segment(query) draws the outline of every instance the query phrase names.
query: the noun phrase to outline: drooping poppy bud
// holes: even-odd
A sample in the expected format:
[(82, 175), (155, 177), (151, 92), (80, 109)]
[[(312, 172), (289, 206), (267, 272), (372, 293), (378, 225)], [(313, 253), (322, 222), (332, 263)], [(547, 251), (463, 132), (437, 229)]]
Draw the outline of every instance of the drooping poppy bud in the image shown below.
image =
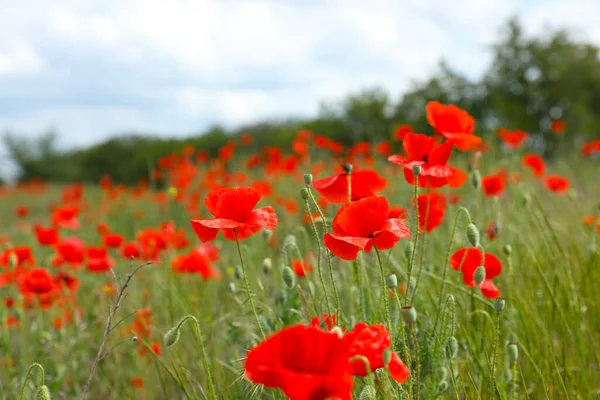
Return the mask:
[(398, 280), (396, 275), (395, 274), (392, 274), (385, 276), (385, 280), (386, 286), (390, 289), (394, 289), (398, 287)]
[(501, 313), (504, 309), (505, 305), (505, 299), (499, 297), (494, 299), (494, 308), (497, 314)]
[(466, 235), (469, 242), (471, 246), (476, 247), (478, 247), (480, 239), (479, 231), (477, 227), (477, 226), (472, 223), (469, 223), (466, 229)]
[(363, 389), (361, 391), (359, 396), (359, 400), (374, 400), (377, 398), (377, 394), (375, 389), (374, 387), (369, 385), (365, 385)]
[(453, 359), (457, 356), (458, 352), (459, 346), (457, 339), (453, 336), (451, 336), (448, 340), (447, 345), (448, 353), (451, 359)]
[(307, 189), (308, 188), (302, 188), (300, 191), (301, 198), (304, 200), (308, 200), (309, 198), (309, 193)]
[(486, 277), (486, 270), (484, 266), (480, 266), (475, 270), (474, 277), (474, 282), (476, 286), (477, 286), (481, 285), (484, 281)]
[(288, 289), (292, 289), (295, 287), (296, 283), (296, 278), (293, 270), (288, 266), (284, 266), (282, 272), (282, 278), (285, 284)]
[(481, 187), (481, 175), (479, 171), (480, 170), (475, 170), (472, 175), (471, 180), (472, 184), (475, 189), (480, 189)]
[(45, 385), (43, 385), (39, 387), (36, 394), (36, 400), (50, 400), (51, 398), (49, 390), (47, 386)]
[(163, 338), (163, 340), (165, 347), (170, 347), (175, 344), (176, 344), (179, 339), (181, 335), (181, 326), (179, 323), (178, 325), (168, 330), (165, 334)]

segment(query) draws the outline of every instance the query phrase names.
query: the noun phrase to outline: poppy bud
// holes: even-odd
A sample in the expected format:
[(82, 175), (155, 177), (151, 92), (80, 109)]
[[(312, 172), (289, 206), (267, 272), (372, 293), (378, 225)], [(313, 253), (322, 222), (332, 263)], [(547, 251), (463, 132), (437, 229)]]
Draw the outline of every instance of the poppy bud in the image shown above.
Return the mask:
[(417, 314), (416, 309), (412, 306), (406, 306), (401, 308), (403, 309), (401, 311), (402, 317), (406, 324), (411, 325), (417, 320)]
[(387, 367), (389, 363), (391, 360), (392, 354), (392, 350), (389, 348), (388, 348), (384, 350), (383, 355), (384, 366)]
[(342, 165), (342, 167), (347, 174), (351, 174), (353, 170), (353, 165), (349, 163)]
[(293, 289), (295, 286), (296, 282), (296, 278), (294, 273), (292, 269), (288, 266), (284, 266), (282, 272), (282, 278), (285, 284), (288, 289)]
[(509, 363), (512, 364), (518, 361), (518, 347), (516, 343), (512, 342), (507, 345), (507, 351)]
[(296, 245), (296, 237), (292, 234), (288, 234), (285, 238), (283, 242), (283, 247), (284, 249), (292, 245)]
[(446, 380), (442, 380), (444, 381), (439, 382), (438, 387), (438, 391), (442, 393), (446, 392), (447, 391), (449, 386), (447, 381)]
[(231, 294), (233, 294), (237, 293), (237, 288), (235, 282), (229, 282), (228, 288)]
[(419, 176), (421, 174), (422, 168), (420, 165), (413, 165), (412, 167), (412, 171), (414, 176)]
[(303, 179), (304, 177), (304, 183), (307, 185), (305, 186), (310, 186), (312, 184), (313, 180), (313, 175), (309, 173), (305, 174), (304, 173)]
[(508, 244), (507, 244), (503, 246), (502, 250), (503, 252), (507, 257), (511, 255), (512, 253), (512, 247)]
[(442, 382), (446, 380), (447, 378), (448, 373), (447, 369), (443, 366), (439, 366), (441, 367), (436, 368), (435, 373), (436, 379), (438, 382)]
[(453, 359), (457, 356), (459, 348), (459, 345), (457, 339), (453, 336), (452, 336), (448, 338), (447, 347), (448, 353), (451, 359)]
[(495, 298), (494, 301), (494, 307), (495, 311), (499, 314), (500, 313), (504, 310), (505, 304), (505, 299), (503, 298)]
[(359, 396), (359, 400), (376, 400), (377, 396), (375, 395), (377, 395), (376, 391), (374, 387), (369, 385), (365, 385), (363, 389), (361, 391)]
[(472, 175), (471, 180), (472, 184), (475, 189), (480, 189), (481, 187), (481, 175), (479, 171), (480, 170), (475, 170)]
[(270, 273), (270, 271), (272, 268), (272, 261), (269, 257), (265, 257), (267, 258), (264, 258), (262, 263), (263, 267), (263, 272), (266, 274)]
[(469, 242), (471, 246), (476, 247), (479, 245), (480, 236), (477, 227), (473, 223), (469, 223), (466, 229), (466, 235)]
[(309, 198), (309, 193), (307, 189), (308, 188), (304, 188), (300, 189), (300, 194), (302, 199), (304, 200), (308, 200)]
[(236, 267), (234, 269), (234, 276), (238, 279), (242, 279), (243, 277), (243, 271), (240, 265), (236, 265)]
[(49, 390), (47, 386), (45, 385), (43, 385), (39, 387), (36, 394), (36, 400), (50, 400), (51, 398)]
[(262, 237), (264, 241), (270, 241), (272, 237), (273, 233), (270, 230), (263, 228), (261, 232)]
[(18, 257), (16, 253), (14, 252), (10, 252), (9, 257), (9, 262), (10, 266), (14, 269), (18, 266)]
[(474, 277), (474, 282), (476, 286), (477, 286), (481, 285), (484, 281), (486, 277), (486, 271), (484, 266), (480, 266), (475, 270)]
[(179, 339), (181, 335), (181, 326), (179, 323), (178, 325), (168, 330), (165, 334), (163, 338), (163, 340), (165, 347), (170, 347), (175, 344), (176, 344)]
[(386, 285), (389, 289), (393, 289), (397, 288), (398, 284), (398, 280), (396, 275), (395, 274), (391, 274), (386, 276), (385, 277), (385, 281)]

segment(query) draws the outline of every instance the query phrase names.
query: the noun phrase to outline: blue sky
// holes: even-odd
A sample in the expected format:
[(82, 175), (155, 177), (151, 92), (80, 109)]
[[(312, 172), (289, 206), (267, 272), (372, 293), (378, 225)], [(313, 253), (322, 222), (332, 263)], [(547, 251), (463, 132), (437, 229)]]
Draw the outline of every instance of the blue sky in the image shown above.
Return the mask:
[(455, 0), (451, 2), (427, 0), (252, 1), (150, 0), (89, 1), (83, 0), (4, 0), (0, 5), (0, 132), (11, 131), (31, 138), (50, 128), (58, 130), (60, 147), (71, 148), (92, 144), (123, 132), (142, 131), (156, 134), (185, 136), (200, 131), (215, 123), (232, 126), (269, 117), (315, 115), (321, 101), (334, 99), (368, 86), (382, 85), (396, 97), (415, 79), (422, 79), (432, 72), (441, 58), (471, 77), (480, 75), (490, 60), (487, 49), (508, 17), (517, 14), (525, 22), (528, 33), (539, 34), (546, 26), (571, 28), (578, 37), (600, 45), (600, 1), (596, 0)]

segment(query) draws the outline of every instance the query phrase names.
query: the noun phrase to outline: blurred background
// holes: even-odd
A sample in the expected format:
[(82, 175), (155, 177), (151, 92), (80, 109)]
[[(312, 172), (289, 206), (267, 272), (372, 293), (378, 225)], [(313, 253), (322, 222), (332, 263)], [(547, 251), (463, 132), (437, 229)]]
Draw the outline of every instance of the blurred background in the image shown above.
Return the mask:
[(469, 111), (477, 120), (476, 133), (492, 141), (498, 128), (523, 129), (535, 138), (529, 145), (550, 158), (561, 152), (551, 121), (564, 121), (561, 144), (577, 145), (600, 136), (600, 23), (600, 0), (456, 0), (452, 2), (419, 0), (387, 1), (185, 1), (123, 0), (119, 1), (23, 0), (0, 0), (0, 177), (6, 182), (39, 178), (57, 181), (97, 182), (104, 173), (111, 174), (115, 182), (133, 183), (146, 176), (158, 158), (189, 144), (213, 154), (233, 136), (251, 132), (255, 137), (250, 149), (269, 144), (288, 147), (299, 129), (308, 129), (344, 143), (390, 139), (399, 124), (411, 124), (416, 131), (430, 132), (425, 119), (425, 103), (431, 99), (456, 104)]

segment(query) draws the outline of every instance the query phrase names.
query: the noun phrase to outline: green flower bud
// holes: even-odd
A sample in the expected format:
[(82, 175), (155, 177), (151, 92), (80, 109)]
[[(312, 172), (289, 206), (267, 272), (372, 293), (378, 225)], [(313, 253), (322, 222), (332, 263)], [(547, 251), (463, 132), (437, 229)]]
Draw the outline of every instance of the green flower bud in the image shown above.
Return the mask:
[(265, 257), (267, 258), (264, 258), (262, 264), (263, 268), (263, 272), (266, 274), (269, 274), (272, 268), (272, 261), (269, 257)]
[(502, 250), (504, 254), (508, 257), (511, 256), (512, 252), (512, 246), (511, 248), (510, 244), (507, 244), (503, 246)]
[(480, 235), (477, 226), (472, 223), (469, 223), (466, 229), (466, 235), (469, 242), (471, 246), (476, 247), (478, 247), (480, 239)]
[(271, 240), (273, 234), (270, 230), (263, 228), (261, 232), (262, 237), (264, 241), (268, 241), (267, 242)]
[(377, 394), (376, 390), (373, 386), (367, 385), (365, 385), (363, 389), (361, 391), (359, 396), (359, 400), (376, 400), (377, 396)]
[(436, 380), (439, 382), (445, 381), (446, 380), (448, 375), (448, 371), (446, 367), (442, 366), (439, 366), (435, 371)]
[(313, 180), (313, 175), (309, 173), (305, 174), (304, 173), (303, 179), (304, 177), (304, 183), (308, 186), (310, 186), (312, 184)]
[(484, 281), (486, 277), (486, 271), (484, 266), (480, 266), (475, 270), (474, 277), (474, 282), (476, 286), (477, 286), (481, 285)]
[(385, 275), (385, 280), (386, 286), (390, 289), (394, 289), (398, 287), (398, 280), (396, 275), (394, 274), (390, 274), (386, 276)]
[(507, 352), (509, 363), (510, 364), (512, 364), (518, 361), (519, 352), (517, 343), (512, 342), (507, 345)]
[(413, 244), (409, 242), (406, 242), (406, 244), (404, 248), (404, 253), (407, 260), (410, 260), (412, 256), (413, 248)]
[(442, 380), (444, 381), (439, 382), (438, 387), (438, 391), (441, 393), (443, 393), (447, 391), (449, 386), (447, 381), (446, 380)]
[(421, 174), (422, 168), (420, 165), (413, 165), (412, 170), (414, 176), (419, 176)]
[(163, 340), (165, 347), (170, 347), (175, 344), (176, 344), (179, 339), (181, 335), (181, 326), (177, 325), (166, 332), (163, 338)]
[(344, 331), (338, 326), (334, 326), (331, 330), (330, 332), (335, 333), (340, 337), (340, 338), (344, 336)]
[(237, 292), (237, 288), (235, 282), (229, 282), (228, 287), (229, 292), (232, 294), (238, 293)]
[(505, 306), (505, 299), (503, 298), (495, 298), (494, 301), (494, 307), (495, 311), (499, 314), (500, 313), (504, 310)]
[(391, 360), (392, 354), (392, 350), (389, 348), (388, 348), (384, 350), (383, 355), (384, 366), (387, 367), (389, 363)]
[(451, 359), (453, 359), (457, 356), (459, 348), (459, 345), (457, 339), (453, 336), (452, 336), (448, 338), (447, 347), (448, 353)]
[(309, 192), (307, 188), (303, 188), (301, 189), (300, 190), (300, 194), (302, 199), (304, 200), (308, 200), (310, 197)]
[(471, 179), (472, 184), (475, 189), (480, 189), (481, 187), (481, 175), (479, 170), (474, 170)]
[(243, 278), (243, 271), (241, 266), (240, 265), (236, 265), (234, 269), (234, 276), (239, 280)]
[(295, 245), (296, 243), (296, 239), (295, 235), (291, 234), (289, 234), (284, 238), (283, 245), (283, 249), (285, 249), (289, 246)]
[(288, 289), (292, 289), (295, 287), (296, 283), (296, 277), (294, 271), (288, 266), (284, 266), (282, 272), (282, 277), (285, 284)]
[(406, 307), (402, 307), (401, 312), (402, 317), (406, 324), (411, 325), (415, 323), (417, 319), (417, 314), (416, 309), (412, 306), (404, 306)]
[(36, 395), (36, 400), (50, 400), (51, 398), (49, 390), (47, 386), (45, 385), (38, 387), (38, 389)]

